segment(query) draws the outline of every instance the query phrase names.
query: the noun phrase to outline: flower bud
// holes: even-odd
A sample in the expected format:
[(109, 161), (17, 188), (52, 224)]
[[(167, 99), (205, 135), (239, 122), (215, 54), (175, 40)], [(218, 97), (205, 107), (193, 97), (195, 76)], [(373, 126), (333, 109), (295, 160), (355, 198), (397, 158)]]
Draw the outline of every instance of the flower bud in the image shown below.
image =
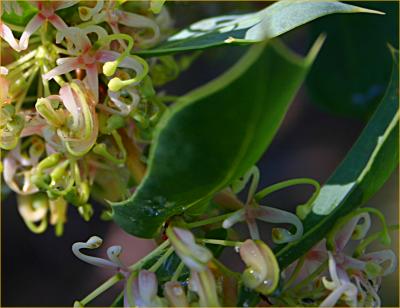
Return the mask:
[(199, 272), (205, 269), (208, 262), (212, 257), (212, 254), (206, 247), (196, 244), (195, 239), (192, 233), (188, 230), (176, 227), (169, 227), (166, 232), (166, 233), (175, 249), (175, 251), (184, 263), (191, 269)]
[(265, 295), (271, 294), (277, 286), (279, 281), (279, 267), (275, 256), (270, 248), (266, 244), (259, 240), (246, 240), (240, 247), (240, 256), (247, 266), (247, 269), (242, 273), (243, 282), (248, 288), (253, 289)]
[(167, 299), (170, 305), (170, 306), (177, 307), (189, 307), (189, 304), (184, 290), (179, 282), (175, 281), (168, 281), (164, 286), (164, 295)]
[(191, 273), (190, 283), (189, 285), (192, 291), (196, 292), (199, 297), (199, 302), (200, 306), (205, 307), (218, 307), (220, 306), (217, 293), (217, 288), (215, 280), (211, 270), (207, 268), (199, 272), (192, 270)]

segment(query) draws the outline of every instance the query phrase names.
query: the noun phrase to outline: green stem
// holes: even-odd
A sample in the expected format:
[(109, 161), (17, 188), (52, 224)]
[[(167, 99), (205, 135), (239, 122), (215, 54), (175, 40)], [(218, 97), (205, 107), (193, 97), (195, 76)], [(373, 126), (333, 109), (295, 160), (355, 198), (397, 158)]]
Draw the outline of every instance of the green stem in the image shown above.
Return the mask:
[(141, 268), (147, 262), (151, 259), (159, 255), (164, 249), (170, 245), (170, 243), (168, 239), (165, 241), (146, 256), (137, 262), (130, 266), (129, 265), (129, 270), (132, 272), (137, 270)]
[[(382, 231), (377, 232), (362, 240), (356, 248), (353, 254), (354, 257), (356, 258), (362, 255), (368, 245), (385, 235), (385, 230), (380, 230)], [(391, 225), (387, 227), (388, 231), (396, 231), (399, 229), (399, 225)]]
[(185, 266), (183, 262), (181, 261), (175, 271), (171, 279), (171, 281), (178, 281), (179, 278), (183, 270), (184, 266)]
[(8, 70), (11, 70), (23, 63), (33, 58), (37, 53), (37, 49), (35, 49), (19, 59), (6, 66)]
[(197, 238), (196, 240), (202, 243), (204, 243), (220, 245), (233, 247), (237, 247), (241, 245), (242, 243), (243, 242), (235, 241), (231, 241), (223, 240), (213, 239)]
[(120, 273), (118, 273), (110, 278), (96, 289), (93, 291), (88, 295), (81, 301), (79, 302), (83, 305), (86, 305), (98, 296), (107, 290), (119, 281), (124, 279), (124, 276)]
[(149, 269), (149, 271), (154, 272), (156, 272), (159, 268), (167, 259), (174, 251), (174, 247), (170, 247), (161, 258), (158, 259), (157, 262), (152, 265)]
[(232, 215), (232, 213), (229, 213), (214, 217), (213, 217), (203, 220), (195, 222), (189, 223), (185, 226), (190, 229), (191, 229), (206, 225), (207, 225), (222, 221), (228, 218)]
[(259, 201), (268, 195), (279, 190), (292, 186), (299, 185), (304, 185), (308, 184), (314, 186), (316, 190), (316, 192), (319, 192), (320, 188), (320, 184), (316, 181), (312, 179), (308, 178), (300, 178), (296, 179), (292, 179), (278, 183), (275, 184), (267, 187), (258, 192), (255, 196), (256, 201)]

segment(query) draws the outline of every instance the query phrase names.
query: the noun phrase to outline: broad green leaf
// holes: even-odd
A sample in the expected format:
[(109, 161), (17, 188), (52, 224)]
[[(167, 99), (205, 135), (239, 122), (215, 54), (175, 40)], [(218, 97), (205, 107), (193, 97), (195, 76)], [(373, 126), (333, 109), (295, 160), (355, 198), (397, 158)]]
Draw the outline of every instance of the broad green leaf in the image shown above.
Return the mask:
[(245, 173), (260, 157), (270, 143), (278, 128), (290, 103), (303, 80), (322, 42), (318, 40), (309, 55), (304, 59), (295, 56), (276, 42), (255, 45), (229, 70), (219, 78), (184, 96), (164, 115), (156, 129), (154, 143), (150, 151), (148, 171), (140, 186), (130, 199), (113, 205), (114, 219), (126, 232), (137, 236), (150, 238), (155, 236), (164, 222), (171, 216), (181, 214), (186, 210), (209, 199), (217, 192)]
[(273, 4), (258, 12), (238, 15), (228, 15), (210, 18), (197, 22), (185, 29), (170, 37), (167, 41), (152, 49), (140, 52), (138, 54), (151, 56), (197, 50), (229, 44), (247, 44), (259, 42), (279, 36), (293, 29), (323, 16), (336, 13), (379, 13), (379, 12), (331, 0), (326, 1), (304, 0), (283, 0)]
[(367, 2), (369, 7), (379, 10), (387, 14), (382, 16), (371, 14), (367, 16), (355, 15), (335, 15), (316, 21), (309, 25), (312, 34), (315, 38), (321, 33), (327, 33), (327, 40), (307, 79), (308, 88), (314, 102), (325, 109), (335, 114), (361, 118), (369, 118), (381, 100), (390, 81), (390, 74), (392, 66), (392, 58), (387, 46), (388, 42), (398, 49), (399, 2), (378, 2)]
[(344, 160), (324, 186), (314, 203), (312, 212), (307, 216), (304, 222), (304, 234), (302, 238), (277, 249), (277, 257), (281, 267), (284, 268), (306, 252), (322, 239), (333, 226), (337, 220), (363, 204), (378, 191), (388, 178), (398, 164), (399, 138), (399, 112), (398, 95), (399, 91), (398, 84), (398, 70), (394, 68), (390, 85), (384, 98), (357, 141)]

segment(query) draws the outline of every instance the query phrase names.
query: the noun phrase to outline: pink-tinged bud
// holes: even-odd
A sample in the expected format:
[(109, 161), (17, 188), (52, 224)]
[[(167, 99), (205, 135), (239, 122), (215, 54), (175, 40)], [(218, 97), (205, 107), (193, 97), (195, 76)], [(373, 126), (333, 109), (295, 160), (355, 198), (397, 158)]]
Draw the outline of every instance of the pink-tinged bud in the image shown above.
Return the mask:
[(179, 282), (175, 281), (170, 281), (165, 284), (164, 289), (164, 294), (168, 301), (170, 306), (177, 307), (188, 307), (189, 305), (185, 292), (183, 288)]
[(207, 268), (200, 272), (192, 270), (189, 287), (190, 286), (191, 290), (197, 293), (199, 297), (199, 305), (203, 307), (219, 307), (220, 305), (217, 293), (217, 288), (215, 280), (213, 275), (209, 268)]
[(162, 299), (157, 296), (158, 286), (158, 282), (155, 273), (145, 270), (141, 270), (136, 278), (132, 278), (134, 279), (133, 284), (127, 283), (125, 287), (124, 306), (126, 307), (130, 307), (134, 306), (139, 307), (160, 307), (164, 306)]
[(246, 240), (240, 247), (240, 255), (242, 259), (247, 266), (247, 269), (242, 273), (243, 282), (248, 288), (253, 289), (265, 295), (267, 295), (273, 292), (277, 286), (279, 281), (279, 267), (277, 261), (273, 252), (266, 244), (259, 240)]
[(196, 244), (195, 239), (192, 233), (188, 230), (176, 227), (169, 227), (166, 233), (172, 244), (175, 249), (175, 251), (184, 263), (191, 269), (199, 272), (205, 269), (209, 260), (212, 258), (212, 254), (206, 247)]

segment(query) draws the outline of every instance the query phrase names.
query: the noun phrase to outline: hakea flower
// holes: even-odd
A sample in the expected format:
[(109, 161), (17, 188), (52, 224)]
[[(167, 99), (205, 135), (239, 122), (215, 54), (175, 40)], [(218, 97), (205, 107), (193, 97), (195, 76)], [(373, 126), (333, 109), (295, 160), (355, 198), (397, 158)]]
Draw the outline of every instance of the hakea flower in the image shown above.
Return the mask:
[[(117, 4), (115, 1), (98, 1), (94, 7), (92, 8), (84, 6), (79, 7), (79, 13), (80, 17), (83, 21), (87, 21), (91, 19), (98, 24), (106, 21), (107, 23), (115, 34), (121, 33), (119, 25), (121, 25), (137, 29), (149, 29), (153, 34), (148, 38), (144, 38), (140, 35), (135, 34), (135, 39), (139, 41), (141, 46), (149, 46), (158, 42), (160, 37), (160, 30), (156, 22), (145, 16), (121, 10), (116, 8)], [(158, 5), (151, 4), (152, 11), (161, 12), (163, 2)], [(123, 48), (127, 47), (125, 43), (122, 40), (118, 40)]]
[(191, 269), (200, 272), (206, 268), (208, 263), (212, 258), (212, 254), (207, 248), (196, 243), (193, 234), (189, 230), (171, 226), (167, 228), (166, 234), (170, 240), (172, 245), (175, 249), (176, 254), (179, 256), (183, 263)]
[(85, 262), (97, 266), (117, 270), (119, 270), (124, 273), (128, 273), (128, 269), (120, 259), (119, 257), (122, 252), (122, 246), (112, 246), (107, 249), (108, 260), (106, 259), (86, 255), (81, 252), (82, 249), (94, 249), (98, 248), (102, 245), (103, 241), (100, 237), (96, 236), (92, 236), (85, 242), (77, 242), (72, 245), (72, 251), (76, 257)]
[(322, 307), (331, 307), (335, 305), (340, 299), (344, 301), (347, 305), (355, 307), (357, 306), (357, 288), (350, 280), (346, 272), (342, 267), (337, 265), (333, 256), (332, 253), (328, 252), (329, 256), (329, 272), (332, 280), (330, 281), (325, 277), (323, 277), (322, 281), (325, 287), (333, 292), (319, 305)]
[[(259, 173), (258, 169), (255, 167), (250, 170), (249, 174), (245, 176), (245, 183), (251, 176), (252, 178), (251, 186), (249, 189), (247, 200), (242, 209), (236, 211), (229, 217), (223, 221), (223, 228), (228, 229), (237, 223), (245, 221), (247, 223), (252, 239), (260, 239), (258, 227), (256, 223), (256, 219), (272, 223), (288, 223), (293, 225), (296, 229), (294, 234), (287, 230), (282, 228), (274, 228), (272, 232), (273, 239), (275, 243), (284, 243), (297, 240), (303, 235), (303, 227), (301, 221), (296, 215), (286, 211), (275, 208), (265, 206), (261, 206), (256, 202), (264, 197), (263, 190), (256, 195), (255, 191), (258, 185)], [(240, 190), (245, 186), (242, 183), (236, 191)]]
[[(337, 302), (342, 301), (351, 306), (380, 306), (380, 300), (377, 292), (382, 277), (394, 272), (396, 265), (396, 255), (390, 250), (386, 250), (368, 253), (361, 252), (356, 248), (355, 253), (350, 257), (346, 252), (348, 249), (346, 247), (350, 240), (364, 240), (371, 224), (369, 213), (351, 214), (335, 226), (327, 240), (323, 240), (307, 253), (301, 261), (297, 261), (290, 266), (285, 270), (285, 274), (292, 282), (289, 288), (301, 285), (301, 281), (314, 274), (322, 267), (328, 258), (330, 280), (322, 276), (322, 283), (326, 290), (332, 292), (322, 301), (321, 306), (334, 306)], [(321, 294), (317, 294), (315, 299), (311, 293), (310, 298), (316, 301), (320, 298)], [(387, 240), (387, 234), (383, 231), (383, 239)], [(332, 252), (327, 250), (326, 245), (331, 248)], [(316, 279), (321, 279), (320, 273)], [(306, 287), (311, 287), (308, 283)], [(298, 266), (302, 267), (296, 270)]]
[(66, 221), (66, 216), (67, 202), (62, 198), (50, 199), (43, 193), (35, 193), (37, 194), (25, 195), (17, 195), (18, 211), (28, 228), (35, 233), (43, 233), (48, 226), (47, 215), (50, 211), (50, 224), (56, 226), (56, 235), (61, 236), (63, 232), (63, 226)]
[(43, 24), (48, 21), (58, 30), (64, 32), (68, 27), (66, 24), (55, 12), (61, 9), (67, 8), (76, 4), (78, 1), (32, 1), (32, 4), (36, 6), (39, 11), (28, 23), (24, 31), (21, 36), (19, 43), (19, 49), (24, 50), (28, 48), (28, 44), (30, 36)]
[[(92, 265), (110, 269), (116, 271), (120, 276), (119, 280), (124, 280), (125, 285), (124, 290), (124, 307), (131, 307), (135, 306), (140, 307), (157, 307), (164, 306), (162, 299), (157, 296), (158, 284), (155, 273), (145, 270), (138, 271), (140, 272), (130, 272), (130, 269), (121, 261), (120, 256), (122, 252), (121, 246), (112, 246), (107, 249), (107, 253), (108, 259), (100, 258), (86, 255), (81, 252), (82, 249), (95, 249), (100, 247), (103, 241), (99, 236), (92, 236), (85, 242), (77, 242), (72, 245), (72, 251), (76, 257), (83, 261)], [(83, 306), (77, 301), (74, 306)]]
[(31, 144), (27, 152), (27, 156), (22, 154), (19, 145), (5, 156), (3, 162), (3, 177), (8, 187), (19, 195), (29, 195), (39, 191), (38, 187), (32, 182), (31, 178), (34, 166), (38, 163), (39, 159), (44, 153), (44, 142), (39, 138), (32, 137), (29, 141)]
[[(58, 95), (52, 95), (38, 100), (35, 106), (38, 112), (56, 131), (63, 143), (67, 151), (74, 156), (81, 156), (87, 153), (92, 148), (96, 141), (98, 132), (98, 121), (95, 109), (96, 104), (91, 94), (79, 79), (68, 84), (64, 84), (61, 88)], [(62, 110), (58, 103), (66, 108)]]
[[(83, 29), (72, 27), (65, 31), (67, 38), (74, 44), (75, 48), (69, 50), (73, 57), (61, 58), (57, 60), (58, 66), (53, 69), (42, 76), (45, 79), (51, 79), (63, 74), (79, 69), (83, 69), (87, 72), (84, 81), (93, 94), (95, 101), (98, 102), (99, 89), (98, 82), (98, 63), (105, 63), (103, 69), (105, 76), (112, 76), (118, 67), (125, 68), (133, 70), (136, 74), (134, 78), (125, 80), (115, 77), (111, 80), (109, 86), (110, 90), (117, 92), (122, 88), (131, 85), (136, 85), (142, 80), (147, 73), (147, 62), (136, 56), (128, 56), (129, 52), (133, 45), (133, 41), (131, 37), (123, 34), (115, 35), (108, 35), (104, 29), (98, 26), (90, 26)], [(123, 54), (105, 49), (100, 49), (103, 45), (107, 45), (110, 41), (121, 38), (127, 40), (129, 45)], [(98, 37), (98, 41), (93, 45), (88, 36), (89, 33), (96, 33)]]
[(191, 270), (191, 276), (189, 282), (189, 288), (198, 295), (199, 299), (199, 306), (204, 307), (220, 307), (217, 291), (217, 286), (213, 275), (210, 269), (207, 267), (199, 272), (195, 270)]
[(245, 271), (243, 272), (242, 277), (244, 283), (248, 288), (253, 289), (265, 295), (271, 294), (277, 287), (279, 280), (279, 267), (274, 254), (270, 248), (263, 242), (259, 240), (247, 240), (241, 244), (239, 249), (240, 255), (247, 267)]

